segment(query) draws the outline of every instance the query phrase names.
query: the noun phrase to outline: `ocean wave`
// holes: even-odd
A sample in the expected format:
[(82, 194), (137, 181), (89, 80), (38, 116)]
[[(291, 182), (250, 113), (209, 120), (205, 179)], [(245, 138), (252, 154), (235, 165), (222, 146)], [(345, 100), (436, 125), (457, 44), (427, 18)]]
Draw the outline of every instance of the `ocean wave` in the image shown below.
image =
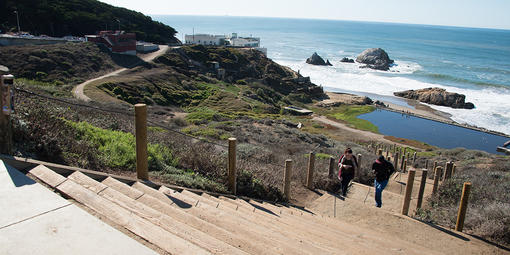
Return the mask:
[(430, 73), (425, 72), (415, 73), (417, 74), (428, 78), (434, 80), (441, 82), (442, 81), (446, 81), (451, 82), (468, 84), (472, 85), (488, 87), (503, 88), (509, 88), (509, 86), (507, 85), (496, 83), (491, 82), (481, 81), (472, 80), (460, 77), (458, 77), (446, 74)]
[(380, 75), (382, 71), (368, 71), (365, 69), (361, 69), (355, 64), (341, 63), (335, 64), (331, 67), (317, 66), (310, 65), (301, 61), (275, 60), (280, 64), (288, 66), (294, 70), (299, 70), (303, 76), (310, 76), (313, 83), (327, 87), (356, 92), (372, 93), (387, 96), (393, 96), (394, 92), (412, 89), (414, 90), (431, 87), (437, 87), (446, 89), (448, 91), (466, 95), (466, 101), (474, 103), (476, 108), (471, 110), (463, 109), (455, 109), (446, 107), (431, 105), (430, 106), (436, 109), (449, 113), (453, 116), (452, 119), (460, 123), (465, 123), (505, 133), (510, 134), (510, 90), (508, 87), (494, 86), (486, 86), (480, 89), (472, 89), (449, 86), (441, 84), (439, 79), (434, 82), (426, 82), (413, 79), (406, 75), (400, 75), (400, 73), (393, 75)]

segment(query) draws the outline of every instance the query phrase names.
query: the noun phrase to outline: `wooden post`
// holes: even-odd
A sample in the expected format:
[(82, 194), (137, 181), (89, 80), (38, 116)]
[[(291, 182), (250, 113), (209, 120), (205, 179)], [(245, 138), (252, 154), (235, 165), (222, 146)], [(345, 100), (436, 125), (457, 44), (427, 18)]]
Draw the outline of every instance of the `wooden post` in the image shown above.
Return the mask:
[(463, 186), (462, 196), (461, 199), (459, 208), (458, 213), (455, 230), (461, 232), (463, 229), (465, 217), (468, 205), (468, 201), (471, 187), (472, 186), (471, 182), (465, 182)]
[(355, 176), (359, 182), (360, 171), (361, 173), (362, 159), (362, 154), (357, 154), (357, 158), (358, 168), (355, 172)]
[(146, 104), (135, 104), (135, 126), (136, 148), (136, 161), (137, 179), (148, 180), (148, 163), (147, 140), (147, 108)]
[(421, 208), (423, 199), (426, 182), (428, 171), (429, 170), (423, 170), (422, 173), (421, 179), (418, 196), (417, 203), (417, 209)]
[(311, 152), (309, 156), (308, 172), (307, 175), (306, 186), (308, 189), (312, 189), (313, 187), (313, 177), (315, 158), (315, 153), (313, 152)]
[(445, 166), (445, 169), (443, 177), (443, 181), (444, 181), (451, 178), (453, 169), (453, 164), (454, 166), (453, 162), (449, 161), (451, 162), (447, 162)]
[(439, 180), (441, 175), (442, 167), (438, 166), (437, 166), (434, 171), (434, 178), (432, 194), (436, 194), (438, 189)]
[(452, 178), (455, 174), (456, 170), (456, 165), (455, 164), (453, 165), (452, 174), (451, 172)]
[[(13, 153), (12, 127), (12, 124), (10, 118), (11, 103), (11, 90), (13, 89), (14, 77), (13, 75), (1, 75), (0, 80), (0, 153), (5, 154), (12, 155)], [(2, 111), (4, 106), (6, 106), (6, 112)]]
[(287, 159), (285, 162), (284, 181), (283, 191), (284, 193), (284, 197), (289, 201), (291, 197), (290, 196), (291, 177), (292, 171), (292, 161), (291, 159)]
[(407, 172), (407, 159), (404, 160), (403, 169), (402, 168), (403, 172), (403, 173)]
[(413, 166), (415, 164), (417, 156), (417, 152), (414, 152), (413, 155)]
[(409, 208), (411, 197), (414, 182), (415, 172), (417, 171), (413, 170), (410, 170), (408, 174), (408, 177), (406, 186), (405, 195), (403, 199), (402, 208), (402, 209), (401, 213), (404, 215), (408, 215)]
[(428, 158), (425, 162), (425, 169), (429, 170), (428, 169), (428, 162), (429, 164)]
[(378, 151), (377, 155), (379, 156), (383, 155), (383, 150), (382, 149), (378, 149)]
[(401, 167), (400, 165), (401, 172), (405, 172), (404, 165), (405, 159), (405, 155), (403, 154), (401, 158)]
[(331, 178), (334, 177), (335, 173), (336, 166), (335, 162), (335, 158), (331, 156), (330, 155), (329, 170), (328, 176)]
[(385, 157), (388, 158), (389, 156), (390, 151), (388, 149), (385, 154), (386, 154)]
[(402, 156), (406, 155), (407, 151), (407, 147), (405, 147), (402, 155), (404, 155)]
[(228, 185), (230, 192), (231, 190), (234, 195), (236, 195), (236, 187), (237, 189), (236, 180), (236, 138), (229, 138), (228, 141)]
[(394, 159), (394, 166), (396, 171), (400, 170), (399, 169), (399, 163), (398, 165), (399, 161), (398, 163), (399, 157), (399, 153), (398, 150), (395, 154)]

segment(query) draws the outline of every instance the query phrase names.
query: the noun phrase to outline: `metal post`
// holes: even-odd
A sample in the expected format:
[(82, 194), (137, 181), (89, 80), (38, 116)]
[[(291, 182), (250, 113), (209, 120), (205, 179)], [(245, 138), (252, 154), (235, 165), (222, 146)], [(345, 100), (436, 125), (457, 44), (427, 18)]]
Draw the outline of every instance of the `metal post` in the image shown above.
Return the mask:
[(306, 186), (308, 189), (312, 189), (313, 185), (313, 177), (315, 158), (315, 154), (314, 152), (310, 152), (309, 157), (308, 171), (307, 175)]
[(288, 202), (290, 199), (290, 186), (291, 182), (292, 166), (292, 161), (291, 159), (287, 159), (285, 162), (284, 181), (284, 186), (283, 188), (284, 196), (287, 200)]
[(465, 217), (468, 205), (468, 201), (471, 187), (472, 186), (471, 182), (465, 182), (463, 186), (463, 188), (462, 195), (459, 207), (458, 213), (455, 230), (461, 232), (463, 229)]
[(415, 172), (417, 171), (413, 170), (410, 170), (408, 176), (405, 193), (404, 199), (403, 197), (402, 209), (401, 213), (404, 215), (408, 215), (409, 208), (411, 197), (414, 182)]
[(229, 138), (228, 141), (228, 179), (229, 189), (235, 196), (236, 192), (236, 186), (237, 188), (236, 181), (236, 138)]
[(147, 140), (147, 108), (146, 104), (135, 104), (135, 125), (136, 147), (136, 159), (137, 179), (148, 180), (148, 163)]
[(15, 14), (16, 12), (17, 23), (18, 33), (20, 33), (19, 17), (18, 11), (14, 11)]

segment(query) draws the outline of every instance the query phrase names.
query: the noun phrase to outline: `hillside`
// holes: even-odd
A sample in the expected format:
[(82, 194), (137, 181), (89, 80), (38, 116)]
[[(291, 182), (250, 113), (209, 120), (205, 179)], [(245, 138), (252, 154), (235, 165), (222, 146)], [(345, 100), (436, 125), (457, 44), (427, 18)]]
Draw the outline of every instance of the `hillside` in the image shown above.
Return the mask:
[[(207, 107), (229, 113), (240, 112), (279, 113), (282, 107), (291, 104), (311, 103), (315, 99), (319, 99), (325, 96), (322, 88), (303, 78), (293, 71), (277, 64), (256, 50), (219, 47), (185, 46), (172, 50), (155, 60), (156, 65), (149, 67), (140, 67), (129, 72), (121, 79), (111, 79), (101, 84), (97, 87), (112, 96), (132, 104), (140, 102), (144, 102), (150, 105), (187, 107)], [(225, 69), (225, 77), (218, 77), (217, 71), (211, 62), (218, 62), (220, 68)]]
[(20, 22), (21, 30), (37, 35), (43, 34), (58, 37), (70, 35), (77, 36), (82, 36), (86, 34), (95, 34), (98, 30), (117, 29), (119, 19), (121, 30), (136, 33), (137, 39), (160, 44), (175, 43), (179, 41), (173, 36), (177, 33), (173, 28), (160, 22), (154, 21), (150, 17), (138, 12), (113, 6), (94, 0), (47, 0), (43, 1), (29, 0), (8, 0), (0, 2), (0, 30), (5, 31), (16, 31), (16, 16), (13, 12), (18, 9)]
[(3, 65), (8, 66), (12, 74), (17, 78), (25, 78), (42, 84), (58, 86), (57, 90), (64, 92), (68, 92), (72, 89), (69, 85), (75, 84), (109, 71), (123, 67), (128, 67), (141, 62), (139, 58), (135, 56), (112, 54), (105, 48), (89, 42), (82, 43), (71, 43), (48, 45), (40, 45), (14, 46), (0, 47), (0, 61)]

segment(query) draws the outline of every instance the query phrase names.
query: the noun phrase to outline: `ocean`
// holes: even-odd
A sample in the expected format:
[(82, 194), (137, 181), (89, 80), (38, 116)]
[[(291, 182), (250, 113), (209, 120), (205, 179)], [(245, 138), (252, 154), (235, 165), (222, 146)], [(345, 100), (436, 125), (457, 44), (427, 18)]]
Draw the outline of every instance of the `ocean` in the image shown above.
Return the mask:
[[(261, 46), (267, 48), (268, 57), (281, 64), (289, 67), (305, 76), (310, 76), (313, 83), (323, 86), (326, 91), (350, 92), (362, 94), (370, 93), (383, 96), (387, 100), (401, 103), (404, 101), (392, 96), (393, 92), (419, 88), (437, 87), (466, 95), (466, 101), (474, 103), (476, 108), (471, 110), (451, 108), (431, 105), (431, 107), (451, 114), (454, 121), (468, 124), (510, 134), (510, 30), (504, 30), (387, 23), (347, 21), (248, 17), (213, 16), (181, 16), (153, 15), (153, 19), (172, 26), (178, 31), (177, 37), (183, 41), (184, 34), (203, 33), (228, 35), (234, 32), (242, 36), (261, 37)], [(359, 68), (359, 64), (341, 63), (340, 58), (347, 57), (355, 59), (357, 55), (367, 48), (383, 48), (396, 63), (388, 72)], [(306, 64), (305, 60), (315, 52), (329, 60), (334, 66), (315, 66)]]

